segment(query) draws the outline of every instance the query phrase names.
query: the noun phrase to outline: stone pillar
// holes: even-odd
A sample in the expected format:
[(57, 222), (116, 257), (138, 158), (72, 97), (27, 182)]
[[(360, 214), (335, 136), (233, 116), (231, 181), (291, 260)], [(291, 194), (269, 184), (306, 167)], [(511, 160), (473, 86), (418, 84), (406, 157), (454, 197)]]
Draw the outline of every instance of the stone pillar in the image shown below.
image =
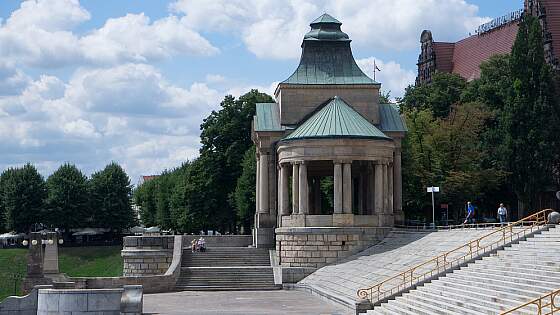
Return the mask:
[(383, 210), (383, 193), (384, 195), (383, 188), (383, 168), (381, 163), (378, 161), (375, 165), (375, 197), (374, 201), (375, 209), (375, 214), (381, 214)]
[(289, 176), (288, 172), (289, 172), (288, 168), (286, 164), (280, 164), (280, 186), (279, 184), (280, 197), (279, 201), (280, 207), (280, 212), (282, 216), (290, 215), (289, 200), (289, 195), (288, 191), (289, 187), (289, 182), (288, 178)]
[(299, 214), (309, 214), (309, 197), (307, 173), (307, 165), (304, 161), (299, 166)]
[(334, 213), (337, 214), (343, 213), (343, 199), (342, 170), (342, 166), (340, 162), (335, 160), (334, 165)]
[(256, 207), (255, 218), (256, 220), (256, 216), (259, 212), (260, 208), (260, 157), (257, 153), (256, 160), (256, 190), (255, 194), (256, 202)]
[(49, 274), (55, 274), (59, 273), (58, 252), (58, 236), (56, 232), (47, 232), (47, 242), (45, 246), (44, 252), (44, 256), (43, 261), (44, 261), (43, 268), (44, 273)]
[(295, 161), (292, 165), (292, 214), (299, 214), (299, 166)]
[(383, 174), (382, 179), (383, 177), (383, 213), (387, 213), (388, 211), (388, 170), (387, 163), (384, 162), (382, 165), (382, 170)]
[(366, 205), (366, 214), (371, 215), (375, 213), (375, 177), (374, 166), (373, 162), (369, 161), (368, 160), (367, 171), (367, 181), (366, 200), (367, 198)]
[(393, 187), (393, 165), (389, 163), (388, 168), (388, 194), (387, 192), (388, 198), (388, 211), (389, 215), (394, 213), (393, 194), (394, 196)]
[(322, 213), (320, 212), (322, 211), (321, 200), (320, 177), (315, 177), (313, 183), (313, 190), (312, 188), (313, 194), (313, 199), (314, 203), (313, 208), (313, 214), (317, 215)]
[(350, 214), (352, 213), (352, 183), (351, 166), (351, 162), (343, 163), (343, 213)]
[(259, 190), (260, 201), (259, 212), (265, 214), (269, 213), (269, 191), (268, 187), (269, 183), (268, 178), (269, 180), (268, 171), (269, 166), (268, 163), (268, 154), (260, 154), (260, 161), (259, 165), (260, 169)]
[(393, 173), (394, 183), (393, 182), (394, 190), (394, 205), (395, 213), (402, 213), (402, 173), (401, 166), (402, 162), (401, 157), (401, 150), (397, 149), (395, 152), (394, 161)]

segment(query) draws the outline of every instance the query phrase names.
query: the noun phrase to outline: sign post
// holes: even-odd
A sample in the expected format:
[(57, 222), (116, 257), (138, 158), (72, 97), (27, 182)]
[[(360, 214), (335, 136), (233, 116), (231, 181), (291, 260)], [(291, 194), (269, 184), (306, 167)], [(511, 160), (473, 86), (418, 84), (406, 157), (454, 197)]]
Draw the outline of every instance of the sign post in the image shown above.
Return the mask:
[(434, 193), (436, 193), (440, 191), (440, 189), (441, 188), (432, 186), (433, 187), (427, 187), (427, 192), (431, 193), (432, 195), (432, 205), (433, 215), (432, 217), (433, 221), (432, 223), (434, 228), (436, 227), (435, 222), (435, 208)]

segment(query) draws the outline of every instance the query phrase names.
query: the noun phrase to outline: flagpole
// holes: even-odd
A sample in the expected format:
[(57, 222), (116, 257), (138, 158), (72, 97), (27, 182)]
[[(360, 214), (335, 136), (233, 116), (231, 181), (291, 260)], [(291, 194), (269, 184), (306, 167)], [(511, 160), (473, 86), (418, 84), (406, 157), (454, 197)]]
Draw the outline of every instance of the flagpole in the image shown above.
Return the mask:
[(374, 77), (374, 81), (376, 81), (376, 71), (377, 67), (376, 66), (376, 62), (374, 58), (374, 73), (373, 71)]

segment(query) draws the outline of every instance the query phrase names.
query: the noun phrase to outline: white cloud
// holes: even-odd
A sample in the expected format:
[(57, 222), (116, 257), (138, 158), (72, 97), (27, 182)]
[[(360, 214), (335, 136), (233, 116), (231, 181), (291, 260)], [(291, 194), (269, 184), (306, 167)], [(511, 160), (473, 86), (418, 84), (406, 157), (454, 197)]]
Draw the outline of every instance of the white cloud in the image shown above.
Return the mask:
[(172, 10), (183, 13), (187, 24), (196, 30), (219, 31), (240, 35), (247, 48), (258, 57), (282, 59), (299, 57), (299, 46), (304, 34), (309, 28), (309, 22), (326, 11), (343, 22), (343, 31), (347, 32), (353, 40), (354, 45), (370, 46), (389, 51), (417, 48), (421, 29), (432, 29), (437, 40), (451, 40), (466, 34), (488, 19), (477, 16), (479, 8), (462, 0), (334, 0), (311, 1), (307, 0), (291, 1), (257, 0), (213, 0), (210, 4), (206, 1), (188, 0), (179, 0), (171, 5)]
[(11, 65), (0, 61), (0, 95), (17, 95), (30, 83), (31, 79), (20, 70)]
[(108, 68), (80, 69), (66, 83), (56, 77), (44, 75), (33, 81), (18, 95), (0, 96), (0, 153), (0, 168), (29, 161), (41, 161), (38, 165), (45, 172), (50, 170), (53, 163), (68, 161), (78, 164), (88, 173), (103, 167), (103, 163), (114, 160), (124, 165), (134, 178), (145, 172), (157, 173), (166, 168), (174, 167), (198, 154), (200, 126), (201, 120), (217, 107), (224, 93), (210, 88), (204, 83), (194, 83), (186, 88), (171, 84), (154, 66), (142, 64), (126, 64)]
[(383, 92), (391, 92), (391, 97), (402, 97), (405, 89), (408, 85), (413, 84), (416, 78), (416, 73), (411, 70), (404, 69), (401, 65), (394, 61), (384, 62), (383, 60), (372, 57), (361, 59), (356, 61), (361, 69), (370, 77), (373, 78), (374, 61), (378, 68), (381, 70), (376, 73), (376, 81), (383, 83), (381, 88)]
[(150, 19), (143, 14), (128, 14), (123, 17), (108, 20), (103, 27), (82, 38), (80, 42), (86, 59), (98, 63), (116, 63), (125, 61), (144, 62), (151, 60), (157, 60), (180, 54), (205, 55), (213, 55), (219, 50), (199, 34), (189, 28), (176, 17), (170, 16), (150, 23)]
[(122, 17), (109, 19), (101, 28), (93, 30), (83, 36), (73, 33), (74, 28), (91, 17), (89, 12), (83, 8), (77, 0), (27, 0), (22, 2), (20, 8), (14, 11), (5, 22), (0, 24), (0, 57), (11, 62), (36, 67), (51, 68), (88, 63), (113, 65), (125, 62), (147, 62), (181, 54), (207, 56), (216, 54), (219, 50), (197, 32), (189, 28), (187, 24), (176, 16), (170, 16), (153, 21), (143, 14), (128, 14)]

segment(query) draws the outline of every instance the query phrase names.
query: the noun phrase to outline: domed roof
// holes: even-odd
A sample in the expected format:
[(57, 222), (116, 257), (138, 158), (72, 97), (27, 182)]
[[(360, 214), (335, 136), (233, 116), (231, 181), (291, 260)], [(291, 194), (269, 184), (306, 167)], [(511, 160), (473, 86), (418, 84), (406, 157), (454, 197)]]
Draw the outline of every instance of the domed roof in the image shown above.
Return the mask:
[(283, 139), (284, 140), (312, 139), (325, 138), (350, 138), (369, 139), (392, 140), (382, 132), (349, 105), (341, 98), (336, 96), (329, 100), (290, 134)]
[(341, 31), (341, 27), (342, 23), (333, 17), (325, 13), (310, 23), (311, 29), (304, 37), (304, 40), (315, 40), (338, 41), (350, 41), (349, 36), (345, 33)]

